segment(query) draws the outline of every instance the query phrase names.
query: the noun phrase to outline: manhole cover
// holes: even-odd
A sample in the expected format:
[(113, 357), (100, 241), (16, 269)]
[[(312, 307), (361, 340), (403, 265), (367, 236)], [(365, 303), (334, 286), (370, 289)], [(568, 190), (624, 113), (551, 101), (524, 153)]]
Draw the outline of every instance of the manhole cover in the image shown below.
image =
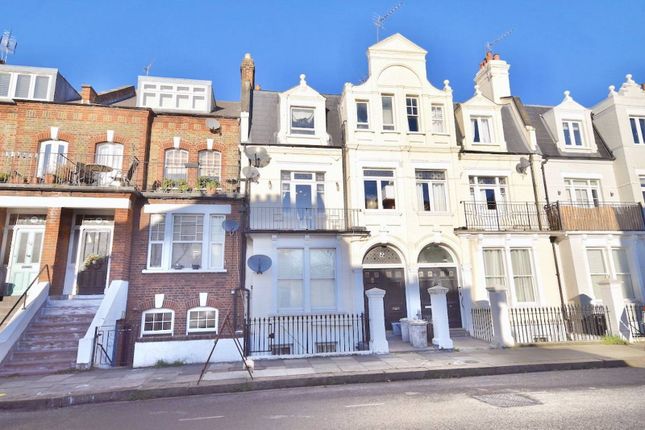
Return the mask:
[(498, 407), (506, 408), (515, 407), (530, 406), (540, 404), (538, 401), (526, 395), (515, 393), (492, 393), (494, 394), (473, 395), (472, 397), (482, 402)]

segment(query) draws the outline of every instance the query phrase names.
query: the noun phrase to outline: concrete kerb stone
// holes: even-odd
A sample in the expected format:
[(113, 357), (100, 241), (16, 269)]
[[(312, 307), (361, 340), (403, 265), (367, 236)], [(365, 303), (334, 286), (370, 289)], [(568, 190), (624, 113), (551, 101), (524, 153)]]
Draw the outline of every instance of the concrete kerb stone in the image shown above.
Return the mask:
[(179, 385), (151, 388), (133, 388), (91, 393), (56, 396), (45, 398), (36, 398), (9, 400), (0, 400), (0, 410), (34, 410), (110, 402), (142, 400), (200, 395), (236, 393), (250, 391), (364, 383), (376, 383), (428, 379), (436, 379), (513, 374), (551, 371), (627, 367), (627, 363), (622, 360), (597, 360), (575, 361), (560, 363), (543, 363), (474, 367), (462, 367), (434, 369), (419, 369), (403, 370), (391, 369), (378, 371), (360, 372), (337, 375), (314, 375), (287, 377), (277, 379), (263, 379), (215, 382), (199, 385)]

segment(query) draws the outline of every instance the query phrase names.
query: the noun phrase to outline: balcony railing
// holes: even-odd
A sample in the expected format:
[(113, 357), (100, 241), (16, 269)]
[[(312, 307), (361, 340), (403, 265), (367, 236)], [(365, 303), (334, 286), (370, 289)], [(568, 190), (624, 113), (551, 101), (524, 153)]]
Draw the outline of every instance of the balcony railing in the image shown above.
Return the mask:
[(349, 231), (365, 230), (359, 224), (360, 210), (354, 209), (301, 208), (277, 207), (251, 207), (250, 212), (250, 229), (257, 231)]
[(587, 204), (579, 204), (557, 202), (548, 206), (547, 210), (553, 230), (574, 231), (641, 231), (645, 229), (644, 215), (642, 205), (638, 203), (609, 203)]
[(463, 202), (467, 229), (472, 230), (513, 231), (547, 231), (551, 229), (547, 215), (546, 207), (545, 203), (525, 202), (499, 203), (495, 202)]

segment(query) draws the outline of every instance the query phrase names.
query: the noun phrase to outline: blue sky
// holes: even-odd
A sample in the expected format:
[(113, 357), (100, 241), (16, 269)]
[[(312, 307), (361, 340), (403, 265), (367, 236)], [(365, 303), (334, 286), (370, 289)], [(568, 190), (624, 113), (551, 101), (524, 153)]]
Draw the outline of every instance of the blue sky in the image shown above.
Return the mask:
[[(375, 40), (373, 17), (390, 9), (397, 0), (354, 1), (350, 0), (301, 1), (139, 0), (20, 0), (4, 6), (0, 15), (0, 29), (12, 29), (18, 40), (18, 49), (8, 62), (12, 64), (57, 67), (76, 88), (86, 82), (101, 90), (135, 83), (144, 66), (154, 60), (151, 75), (207, 79), (213, 80), (216, 98), (224, 100), (239, 100), (239, 64), (245, 52), (251, 52), (256, 62), (256, 80), (264, 89), (284, 90), (297, 84), (299, 73), (306, 73), (308, 82), (321, 93), (340, 93), (344, 82), (358, 82), (367, 75), (365, 51)], [(621, 85), (626, 73), (632, 73), (638, 82), (645, 82), (645, 0), (541, 0), (537, 1), (513, 0), (485, 1), (462, 0), (409, 0), (386, 22), (383, 36), (399, 32), (427, 50), (428, 79), (438, 87), (445, 78), (451, 81), (456, 101), (463, 101), (473, 94), (473, 77), (484, 54), (484, 44), (510, 29), (513, 33), (494, 48), (511, 64), (511, 88), (525, 103), (552, 104), (560, 102), (564, 89), (569, 89), (573, 97), (584, 105), (591, 106), (606, 96), (608, 84)]]

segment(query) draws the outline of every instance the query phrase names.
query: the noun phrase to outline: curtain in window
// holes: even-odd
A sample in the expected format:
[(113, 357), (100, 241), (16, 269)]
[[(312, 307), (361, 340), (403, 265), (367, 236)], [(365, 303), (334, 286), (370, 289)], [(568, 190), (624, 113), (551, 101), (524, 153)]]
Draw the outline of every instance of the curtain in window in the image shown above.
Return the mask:
[(506, 283), (506, 278), (504, 266), (504, 255), (502, 249), (485, 249), (483, 252), (486, 283), (486, 287), (504, 287)]
[(447, 211), (446, 198), (445, 184), (441, 183), (433, 183), (432, 185), (434, 208), (435, 211), (443, 212)]
[(527, 249), (511, 249), (511, 258), (514, 282), (516, 298), (517, 302), (534, 302), (536, 301), (532, 268), (530, 256), (530, 251)]
[(292, 127), (299, 128), (314, 128), (314, 109), (297, 109), (293, 108), (292, 111)]
[(481, 122), (481, 141), (484, 142), (491, 142), (490, 127), (489, 120), (485, 118), (480, 120)]

